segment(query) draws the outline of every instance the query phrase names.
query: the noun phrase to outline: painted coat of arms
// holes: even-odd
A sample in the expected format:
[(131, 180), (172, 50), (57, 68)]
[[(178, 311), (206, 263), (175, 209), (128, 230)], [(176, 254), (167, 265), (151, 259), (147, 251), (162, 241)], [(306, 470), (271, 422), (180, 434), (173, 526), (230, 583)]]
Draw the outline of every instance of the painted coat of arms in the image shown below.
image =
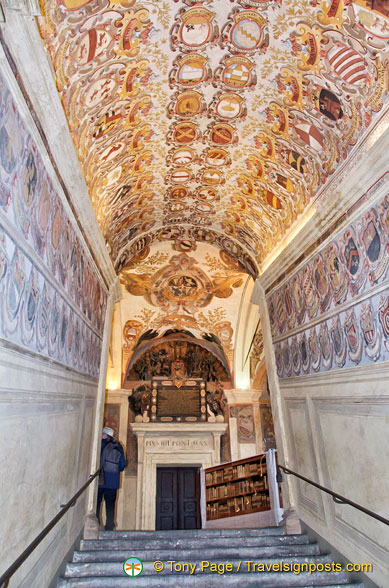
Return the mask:
[(215, 44), (219, 35), (218, 27), (213, 22), (215, 15), (206, 8), (199, 6), (186, 10), (182, 8), (176, 16), (176, 21), (173, 26), (170, 33), (171, 43), (171, 49), (174, 51), (178, 49), (186, 53), (190, 51), (202, 50), (208, 43)]
[(295, 338), (294, 336), (291, 341), (290, 350), (291, 357), (292, 363), (293, 371), (297, 376), (300, 372), (301, 362), (299, 351), (299, 347), (296, 336)]
[(333, 348), (331, 340), (329, 334), (327, 324), (326, 322), (321, 323), (319, 331), (319, 338), (322, 360), (322, 364), (324, 369), (330, 369), (332, 365), (333, 352)]
[(361, 309), (360, 321), (365, 343), (365, 352), (369, 359), (375, 361), (379, 358), (381, 345), (381, 337), (377, 327), (377, 321), (370, 302), (368, 303), (363, 303)]
[(221, 44), (223, 48), (228, 48), (233, 53), (252, 55), (258, 50), (264, 52), (267, 48), (269, 44), (269, 37), (266, 20), (257, 12), (253, 10), (244, 10), (234, 9), (230, 15), (228, 20), (221, 32)]
[(356, 233), (353, 227), (349, 227), (344, 233), (340, 247), (341, 249), (341, 253), (350, 285), (350, 290), (353, 296), (358, 293), (363, 286), (367, 277), (367, 271), (368, 267), (366, 262), (363, 257), (363, 253), (360, 248)]
[(319, 306), (319, 298), (312, 280), (311, 268), (309, 264), (303, 268), (302, 273), (302, 278), (301, 282), (304, 295), (306, 303), (307, 313), (310, 319), (314, 317), (317, 313)]
[(389, 351), (389, 296), (381, 295), (379, 303), (379, 310), (378, 315), (385, 339), (384, 341), (384, 345), (387, 351)]
[(361, 359), (362, 355), (362, 338), (361, 338), (354, 309), (347, 312), (344, 327), (348, 343), (349, 351), (348, 351), (350, 360), (355, 363), (359, 363)]
[(291, 279), (290, 284), (291, 292), (293, 296), (295, 306), (296, 318), (298, 325), (302, 323), (304, 319), (306, 311), (303, 291), (301, 286), (299, 273), (297, 274)]
[(255, 72), (255, 64), (247, 58), (243, 56), (230, 56), (228, 55), (223, 57), (219, 65), (215, 70), (212, 83), (216, 88), (219, 84), (223, 84), (227, 89), (236, 90), (240, 90), (244, 88), (251, 89), (255, 87), (257, 80)]
[(183, 87), (189, 88), (193, 88), (210, 79), (211, 75), (211, 70), (208, 58), (196, 53), (189, 53), (191, 54), (177, 57), (173, 63), (173, 67), (169, 74), (169, 84), (170, 88), (174, 88), (177, 84)]
[(321, 312), (325, 311), (328, 307), (330, 303), (331, 299), (331, 290), (324, 264), (323, 260), (320, 254), (315, 257), (312, 267), (312, 271), (313, 277), (320, 300), (320, 308)]
[(282, 350), (282, 354), (284, 370), (284, 374), (286, 377), (290, 377), (291, 375), (292, 370), (291, 351), (289, 347), (288, 341), (286, 340), (283, 345)]
[(301, 361), (301, 366), (304, 373), (308, 373), (310, 369), (310, 354), (307, 340), (306, 335), (304, 332), (301, 337), (299, 342), (299, 346)]
[(282, 345), (278, 344), (275, 347), (275, 354), (277, 373), (279, 378), (283, 378), (283, 362), (281, 346)]
[(371, 284), (377, 283), (385, 273), (389, 263), (389, 243), (385, 243), (384, 233), (382, 231), (377, 213), (374, 209), (370, 209), (363, 217), (361, 222), (358, 227), (358, 231), (360, 240), (363, 245), (369, 265), (369, 280)]
[(312, 363), (312, 367), (315, 372), (319, 371), (320, 367), (320, 351), (318, 337), (314, 326), (310, 331), (308, 343)]
[(334, 301), (337, 305), (346, 299), (348, 290), (348, 281), (343, 264), (340, 257), (338, 246), (336, 242), (332, 242), (325, 250), (324, 254), (326, 269), (330, 278), (332, 286), (332, 293)]
[(347, 354), (347, 346), (345, 334), (338, 315), (333, 321), (330, 331), (333, 344), (334, 352), (334, 358), (336, 363), (338, 367), (343, 367), (345, 363)]

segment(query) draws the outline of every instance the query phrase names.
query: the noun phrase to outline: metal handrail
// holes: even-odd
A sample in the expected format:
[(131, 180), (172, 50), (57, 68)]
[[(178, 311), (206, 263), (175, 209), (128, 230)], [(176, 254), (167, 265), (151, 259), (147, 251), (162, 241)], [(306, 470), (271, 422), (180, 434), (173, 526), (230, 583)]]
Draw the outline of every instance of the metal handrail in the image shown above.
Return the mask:
[[(307, 478), (282, 465), (278, 464), (277, 468), (283, 470), (287, 475), (291, 474), (304, 481), (323, 491), (332, 496), (335, 503), (342, 504), (347, 504), (374, 518), (379, 521), (389, 526), (389, 520), (358, 504), (346, 498), (339, 494), (334, 492)], [(277, 481), (282, 481), (282, 476), (279, 471), (278, 474), (280, 476)]]
[(28, 546), (23, 552), (7, 569), (0, 578), (0, 588), (6, 588), (7, 585), (10, 578), (44, 538), (56, 524), (76, 502), (78, 498), (99, 474), (102, 468), (99, 468), (89, 479), (78, 491), (65, 505), (61, 505), (61, 509), (57, 514), (39, 534)]

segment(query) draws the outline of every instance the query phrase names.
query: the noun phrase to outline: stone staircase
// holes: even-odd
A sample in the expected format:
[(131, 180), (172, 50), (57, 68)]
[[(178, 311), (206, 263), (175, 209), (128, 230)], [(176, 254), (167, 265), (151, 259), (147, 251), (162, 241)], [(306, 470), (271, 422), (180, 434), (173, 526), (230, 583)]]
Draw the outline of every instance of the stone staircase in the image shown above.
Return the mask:
[[(346, 571), (328, 571), (292, 573), (283, 571), (266, 571), (266, 565), (282, 564), (332, 564), (332, 556), (320, 553), (317, 543), (310, 543), (306, 535), (284, 535), (284, 527), (277, 528), (176, 531), (135, 531), (101, 532), (98, 540), (81, 540), (80, 551), (74, 552), (73, 561), (66, 566), (64, 577), (58, 580), (57, 588), (116, 588), (133, 586), (155, 588), (169, 586), (176, 588), (192, 587), (207, 588), (233, 586), (270, 588), (295, 587), (347, 588), (363, 588), (363, 584), (351, 584)], [(143, 572), (135, 577), (128, 577), (123, 570), (123, 564), (129, 557), (136, 557), (143, 562)], [(232, 564), (232, 571), (218, 573), (216, 565), (211, 572), (211, 564)], [(163, 563), (164, 569), (158, 573), (152, 568), (155, 561)], [(257, 565), (264, 564), (264, 571), (253, 571), (253, 562)], [(185, 571), (181, 569), (183, 563), (190, 564)], [(201, 563), (209, 561), (209, 566)], [(171, 570), (174, 565), (177, 571)], [(177, 562), (170, 565), (169, 561)]]

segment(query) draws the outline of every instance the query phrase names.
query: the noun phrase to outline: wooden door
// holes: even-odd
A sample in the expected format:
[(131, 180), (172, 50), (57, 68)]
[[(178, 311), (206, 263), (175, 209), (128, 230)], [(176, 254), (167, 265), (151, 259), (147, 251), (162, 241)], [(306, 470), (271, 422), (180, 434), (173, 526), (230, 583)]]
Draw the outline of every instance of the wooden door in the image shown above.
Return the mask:
[(192, 529), (200, 528), (200, 516), (199, 505), (200, 493), (199, 472), (198, 468), (157, 468), (157, 494), (156, 517), (156, 530), (163, 530)]

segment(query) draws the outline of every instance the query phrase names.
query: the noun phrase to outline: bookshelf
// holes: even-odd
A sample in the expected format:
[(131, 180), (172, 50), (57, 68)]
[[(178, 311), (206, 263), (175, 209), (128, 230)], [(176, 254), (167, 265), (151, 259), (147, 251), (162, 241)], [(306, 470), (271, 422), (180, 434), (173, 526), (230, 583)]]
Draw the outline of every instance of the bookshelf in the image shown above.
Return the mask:
[(270, 511), (272, 507), (271, 492), (269, 488), (268, 456), (264, 453), (253, 457), (212, 467), (205, 470), (205, 487), (206, 517), (207, 521), (255, 513), (263, 511)]

